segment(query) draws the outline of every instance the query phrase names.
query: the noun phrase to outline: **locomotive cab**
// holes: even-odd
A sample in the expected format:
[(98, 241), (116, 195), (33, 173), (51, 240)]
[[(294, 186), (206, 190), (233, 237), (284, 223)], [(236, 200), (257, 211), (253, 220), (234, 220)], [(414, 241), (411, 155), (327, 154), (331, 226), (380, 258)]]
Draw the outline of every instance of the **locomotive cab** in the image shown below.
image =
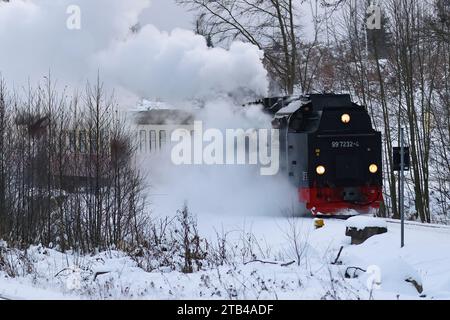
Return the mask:
[(329, 214), (336, 214), (349, 209), (364, 212), (379, 208), (382, 201), (382, 171), (381, 134), (373, 129), (370, 117), (365, 108), (351, 102), (350, 95), (309, 95), (290, 100), (282, 99), (283, 103), (289, 101), (288, 105), (280, 108), (275, 115), (273, 123), (274, 127), (280, 129), (281, 163), (282, 171), (287, 174), (290, 180), (298, 189), (300, 202), (304, 203), (307, 209), (314, 213)]

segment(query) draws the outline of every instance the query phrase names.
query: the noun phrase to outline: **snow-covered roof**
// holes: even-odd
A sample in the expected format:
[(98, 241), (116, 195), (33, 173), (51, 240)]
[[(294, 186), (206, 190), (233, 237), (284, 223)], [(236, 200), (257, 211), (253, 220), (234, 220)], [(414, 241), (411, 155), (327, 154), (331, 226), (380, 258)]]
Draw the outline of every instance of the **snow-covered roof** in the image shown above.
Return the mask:
[(304, 101), (300, 100), (294, 100), (286, 106), (278, 111), (276, 114), (276, 116), (289, 115), (295, 112), (300, 109), (301, 105), (302, 107), (304, 103)]
[(162, 101), (155, 101), (144, 99), (137, 106), (131, 110), (134, 111), (139, 111), (160, 110), (172, 110), (176, 109), (174, 106), (166, 102)]

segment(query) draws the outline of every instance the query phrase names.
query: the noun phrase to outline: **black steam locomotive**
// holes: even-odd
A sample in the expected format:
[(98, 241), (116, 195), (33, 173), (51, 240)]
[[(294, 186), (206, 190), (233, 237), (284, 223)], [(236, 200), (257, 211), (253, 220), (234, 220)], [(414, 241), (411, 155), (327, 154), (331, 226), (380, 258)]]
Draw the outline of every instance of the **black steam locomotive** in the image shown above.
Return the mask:
[(363, 214), (373, 209), (378, 209), (383, 200), (382, 191), (382, 158), (381, 133), (374, 130), (367, 110), (362, 106), (352, 103), (350, 95), (312, 95), (262, 99), (265, 111), (273, 115), (273, 127), (280, 130), (281, 166), (281, 173), (287, 175), (292, 183), (298, 188), (299, 201), (305, 204), (307, 209), (315, 214), (337, 215), (351, 209)]

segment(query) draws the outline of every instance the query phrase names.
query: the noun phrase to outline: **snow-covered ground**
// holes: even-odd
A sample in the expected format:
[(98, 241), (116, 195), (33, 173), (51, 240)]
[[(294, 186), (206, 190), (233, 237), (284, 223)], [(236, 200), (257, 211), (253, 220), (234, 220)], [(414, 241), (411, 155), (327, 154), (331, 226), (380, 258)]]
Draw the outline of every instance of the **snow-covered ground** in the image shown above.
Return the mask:
[[(7, 299), (371, 299), (450, 299), (450, 229), (442, 226), (423, 226), (419, 224), (407, 224), (406, 229), (406, 247), (400, 250), (400, 227), (398, 223), (388, 221), (388, 233), (371, 238), (362, 245), (351, 246), (349, 237), (345, 236), (346, 221), (327, 219), (323, 228), (315, 230), (312, 219), (306, 218), (289, 219), (281, 217), (256, 217), (200, 215), (198, 221), (200, 234), (214, 243), (217, 234), (227, 234), (228, 251), (235, 258), (227, 264), (210, 268), (190, 275), (163, 269), (149, 274), (137, 266), (135, 261), (125, 254), (117, 251), (104, 252), (90, 257), (82, 257), (72, 253), (64, 254), (40, 247), (33, 247), (27, 252), (35, 271), (22, 277), (12, 279), (0, 272), (0, 297)], [(337, 264), (333, 264), (342, 245), (344, 247)], [(419, 293), (412, 282), (423, 287), (423, 293)]]

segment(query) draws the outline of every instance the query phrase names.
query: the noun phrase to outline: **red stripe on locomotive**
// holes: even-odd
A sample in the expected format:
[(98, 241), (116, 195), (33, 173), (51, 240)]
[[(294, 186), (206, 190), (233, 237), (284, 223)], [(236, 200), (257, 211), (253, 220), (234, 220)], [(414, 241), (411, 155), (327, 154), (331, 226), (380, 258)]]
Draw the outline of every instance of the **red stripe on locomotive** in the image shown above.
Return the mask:
[(383, 202), (382, 187), (374, 186), (372, 187), (360, 187), (356, 190), (361, 194), (364, 201), (358, 202), (351, 202), (344, 200), (343, 192), (345, 188), (299, 188), (299, 200), (306, 204), (307, 209), (317, 213), (319, 212), (323, 214), (335, 214), (344, 209), (353, 209), (359, 212), (368, 212), (372, 209), (379, 209), (382, 202)]

